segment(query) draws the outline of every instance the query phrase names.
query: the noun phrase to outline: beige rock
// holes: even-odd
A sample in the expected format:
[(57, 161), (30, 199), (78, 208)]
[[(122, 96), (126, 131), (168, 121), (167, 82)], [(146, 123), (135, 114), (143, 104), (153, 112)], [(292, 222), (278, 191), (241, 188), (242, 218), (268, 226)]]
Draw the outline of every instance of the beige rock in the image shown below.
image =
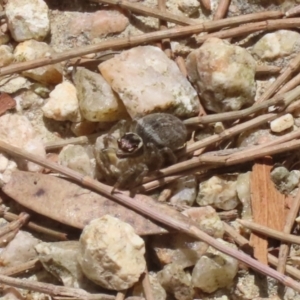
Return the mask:
[(68, 33), (74, 36), (78, 36), (83, 33), (86, 36), (91, 40), (98, 37), (109, 34), (122, 32), (128, 26), (129, 22), (128, 18), (126, 17), (120, 12), (116, 10), (103, 10), (90, 13), (76, 13), (72, 19), (71, 17), (68, 29)]
[(0, 48), (0, 67), (2, 67), (8, 65), (13, 62), (14, 58), (11, 47), (10, 47), (6, 45), (1, 45)]
[(108, 215), (106, 215), (98, 219), (93, 220), (84, 229), (80, 238), (80, 253), (78, 259), (84, 273), (89, 279), (105, 288), (116, 290), (122, 290), (130, 288), (138, 281), (140, 276), (145, 269), (146, 264), (144, 256), (145, 250), (144, 242), (139, 236), (134, 233), (134, 229), (128, 224)]
[(47, 36), (50, 30), (50, 23), (48, 14), (49, 10), (47, 4), (42, 0), (9, 0), (7, 3), (5, 11), (6, 11), (7, 20), (9, 29), (14, 40), (19, 42), (31, 39), (42, 40)]
[(205, 206), (210, 205), (217, 208), (225, 210), (230, 210), (235, 208), (239, 203), (236, 190), (236, 180), (228, 180), (224, 178), (218, 176), (214, 176), (209, 179), (200, 183), (199, 186), (199, 192), (196, 201), (201, 206)]
[(178, 6), (180, 10), (181, 10), (188, 15), (192, 15), (197, 12), (200, 7), (200, 2), (196, 0), (179, 0), (178, 2)]
[(103, 76), (122, 100), (128, 112), (132, 118), (139, 117), (158, 111), (167, 111), (172, 113), (179, 117), (186, 117), (198, 115), (199, 109), (199, 103), (196, 92), (186, 78), (180, 72), (175, 62), (169, 59), (161, 49), (151, 46), (140, 46), (123, 52), (104, 62), (99, 65), (99, 69)]
[[(15, 60), (20, 62), (25, 61), (33, 60), (38, 58), (47, 57), (51, 57), (51, 55), (55, 53), (53, 49), (47, 44), (43, 42), (39, 42), (34, 40), (30, 40), (19, 44), (15, 49), (14, 54)], [(62, 68), (60, 64), (52, 64), (54, 65), (49, 65), (22, 72), (23, 76), (30, 78), (42, 83), (49, 84), (56, 84), (62, 82)]]
[(206, 109), (215, 112), (233, 111), (238, 110), (245, 106), (253, 104), (256, 91), (255, 74), (255, 61), (249, 53), (245, 49), (238, 46), (232, 45), (227, 42), (217, 38), (209, 38), (200, 48), (191, 52), (187, 58), (186, 65), (190, 80), (196, 85), (202, 99), (202, 103)]
[(254, 45), (253, 50), (253, 54), (259, 58), (263, 60), (274, 60), (277, 58), (286, 56), (291, 54), (296, 51), (298, 46), (299, 51), (300, 41), (300, 34), (297, 32), (289, 30), (278, 30), (278, 31), (271, 33), (266, 34)]
[[(195, 266), (192, 273), (192, 282), (194, 286), (199, 288), (203, 291), (207, 293), (211, 293), (220, 288), (225, 287), (231, 284), (238, 271), (238, 262), (236, 259), (229, 256), (211, 247), (210, 247), (206, 254), (201, 257)], [(232, 248), (237, 249), (235, 245), (228, 243), (221, 239), (218, 239), (219, 242), (228, 246)]]
[(77, 71), (74, 77), (74, 82), (76, 86), (77, 91), (77, 95), (79, 100), (80, 111), (82, 115), (86, 120), (94, 122), (111, 122), (119, 120), (126, 117), (127, 115), (126, 111), (123, 104), (116, 96), (107, 82), (103, 78), (100, 74), (95, 73), (84, 68), (80, 67)]
[(71, 169), (76, 171), (84, 175), (87, 175), (91, 177), (94, 177), (95, 171), (95, 169), (84, 147), (79, 145), (68, 145), (64, 147), (63, 148), (59, 154), (58, 159), (59, 164), (60, 164)]
[[(12, 145), (20, 148), (30, 152), (31, 154), (35, 154), (40, 156), (46, 158), (46, 154), (42, 140), (37, 136), (31, 124), (28, 119), (24, 116), (14, 114), (12, 115), (7, 114), (0, 117), (0, 139)], [(28, 161), (21, 159), (15, 159), (17, 162), (20, 168), (34, 172), (37, 172), (43, 170), (43, 167)]]
[(292, 115), (290, 114), (286, 114), (270, 122), (270, 127), (271, 131), (278, 133), (283, 132), (283, 131), (292, 127), (293, 127), (294, 123), (294, 119)]
[(20, 90), (20, 89), (29, 88), (31, 84), (27, 78), (20, 76), (14, 76), (11, 78), (5, 78), (0, 79), (0, 91), (6, 93), (11, 94), (16, 92)]
[(37, 257), (37, 255), (33, 247), (38, 244), (39, 240), (33, 237), (29, 232), (19, 231), (13, 240), (1, 251), (0, 256), (1, 267), (8, 267), (17, 266), (30, 260)]
[(42, 108), (45, 117), (53, 119), (59, 121), (64, 121), (68, 120), (70, 121), (77, 122), (81, 120), (81, 116), (79, 110), (79, 105), (77, 97), (77, 92), (75, 86), (68, 81), (64, 81), (63, 83), (57, 85), (54, 90), (50, 93), (48, 101), (46, 103)]

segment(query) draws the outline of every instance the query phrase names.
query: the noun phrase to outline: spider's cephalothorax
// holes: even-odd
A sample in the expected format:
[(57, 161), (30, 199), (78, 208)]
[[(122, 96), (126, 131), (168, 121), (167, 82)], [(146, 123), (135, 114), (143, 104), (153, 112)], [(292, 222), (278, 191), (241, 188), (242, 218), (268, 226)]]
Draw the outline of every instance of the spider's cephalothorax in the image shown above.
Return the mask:
[(96, 142), (98, 150), (95, 154), (100, 169), (105, 175), (106, 179), (115, 183), (115, 188), (131, 188), (141, 183), (144, 176), (150, 172), (158, 170), (163, 166), (167, 164), (175, 163), (177, 159), (174, 152), (185, 147), (187, 136), (186, 128), (182, 121), (173, 115), (165, 113), (154, 113), (130, 122), (126, 121), (121, 121), (106, 135)]

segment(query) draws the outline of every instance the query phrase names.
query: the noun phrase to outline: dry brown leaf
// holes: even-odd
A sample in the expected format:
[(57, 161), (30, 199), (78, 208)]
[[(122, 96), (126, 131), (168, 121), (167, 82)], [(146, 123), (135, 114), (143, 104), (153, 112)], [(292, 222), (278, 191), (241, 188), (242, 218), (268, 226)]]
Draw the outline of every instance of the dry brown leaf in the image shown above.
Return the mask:
[(0, 93), (0, 115), (4, 114), (7, 110), (14, 108), (15, 108), (16, 104), (15, 98), (14, 100), (9, 94), (5, 93)]
[[(159, 226), (147, 218), (107, 198), (89, 190), (83, 188), (78, 185), (57, 177), (42, 174), (19, 171), (15, 171), (12, 176), (11, 180), (3, 187), (3, 191), (9, 196), (22, 205), (40, 214), (65, 224), (81, 229), (93, 219), (98, 218), (106, 214), (114, 216), (132, 225), (138, 235), (142, 235), (159, 234), (167, 232), (165, 228)], [(137, 201), (144, 202), (161, 211), (165, 211), (166, 214), (173, 215), (175, 219), (180, 219), (187, 222), (190, 220), (185, 216), (171, 208), (147, 197), (139, 197)]]

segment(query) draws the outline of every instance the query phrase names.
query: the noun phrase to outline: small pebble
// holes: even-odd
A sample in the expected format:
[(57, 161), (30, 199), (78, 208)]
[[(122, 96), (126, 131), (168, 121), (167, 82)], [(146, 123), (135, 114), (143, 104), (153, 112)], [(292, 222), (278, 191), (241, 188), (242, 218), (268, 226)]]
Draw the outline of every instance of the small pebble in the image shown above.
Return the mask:
[(84, 175), (87, 175), (93, 178), (95, 173), (95, 169), (93, 165), (90, 160), (90, 158), (85, 150), (86, 149), (82, 146), (78, 145), (68, 145), (64, 147), (63, 148), (59, 154), (58, 159), (59, 164), (69, 168), (80, 173)]
[(70, 121), (77, 122), (81, 120), (81, 116), (79, 110), (79, 106), (76, 89), (74, 85), (67, 81), (64, 82), (55, 86), (54, 90), (50, 93), (49, 98), (45, 105), (42, 108), (45, 117), (53, 119), (59, 121), (64, 121), (68, 120)]
[(189, 78), (196, 86), (200, 94), (203, 106), (208, 110), (215, 112), (235, 111), (240, 109), (245, 106), (249, 106), (253, 104), (256, 91), (255, 74), (256, 63), (252, 56), (243, 48), (231, 44), (223, 40), (216, 38), (208, 38), (199, 49), (193, 51), (188, 55), (186, 63)]
[(84, 273), (89, 279), (105, 288), (119, 291), (127, 289), (131, 287), (139, 280), (140, 276), (145, 270), (146, 264), (144, 256), (145, 252), (145, 247), (144, 242), (139, 236), (134, 233), (134, 229), (128, 224), (108, 215), (106, 215), (98, 219), (91, 221), (84, 229), (80, 237), (80, 253), (78, 259)]
[[(15, 60), (20, 62), (34, 60), (40, 58), (48, 57), (55, 53), (53, 49), (47, 44), (43, 42), (39, 42), (34, 40), (29, 40), (18, 44), (14, 51), (14, 56)], [(62, 79), (62, 66), (59, 64), (52, 64), (28, 70), (22, 72), (23, 77), (24, 76), (45, 84), (56, 84), (61, 83)]]
[(20, 76), (13, 76), (12, 78), (8, 79), (4, 76), (4, 78), (0, 79), (0, 92), (2, 92), (10, 94), (15, 93), (20, 90), (25, 88), (29, 88), (31, 84), (27, 78)]
[(11, 34), (15, 41), (19, 42), (31, 39), (42, 40), (49, 34), (50, 30), (49, 10), (47, 4), (42, 0), (8, 0), (5, 10), (9, 29)]
[(294, 119), (292, 115), (290, 114), (286, 114), (270, 122), (270, 129), (274, 132), (278, 133), (290, 128), (293, 127), (294, 123)]
[(111, 122), (126, 118), (127, 114), (125, 107), (122, 103), (113, 92), (111, 88), (101, 75), (94, 72), (88, 70), (82, 67), (78, 67), (74, 79), (75, 86), (76, 86), (80, 109), (81, 114), (86, 120), (94, 122)]
[(180, 300), (193, 300), (193, 290), (191, 282), (191, 275), (183, 269), (181, 265), (173, 263), (174, 264), (169, 264), (165, 266), (162, 270), (157, 273), (157, 277), (160, 283), (167, 292), (174, 295), (175, 299)]
[(82, 34), (90, 40), (104, 36), (108, 34), (117, 33), (124, 31), (128, 25), (129, 21), (127, 17), (118, 10), (102, 10), (91, 13), (77, 13), (73, 14), (73, 18), (71, 18), (69, 23), (68, 30), (68, 34), (72, 36), (78, 36)]
[(193, 15), (194, 14), (199, 11), (200, 5), (199, 1), (195, 0), (180, 0), (179, 2), (178, 0), (178, 5), (179, 9), (185, 13), (189, 16)]
[(196, 197), (196, 193), (197, 185), (196, 179), (194, 175), (190, 175), (188, 176), (184, 176), (179, 179), (174, 183), (174, 187), (172, 190), (172, 196), (170, 199), (170, 203), (181, 206), (184, 205), (192, 206), (195, 201)]
[(139, 46), (123, 52), (113, 58), (101, 63), (98, 67), (105, 80), (110, 84), (112, 88), (119, 96), (123, 102), (129, 114), (132, 118), (139, 117), (155, 112), (162, 112), (167, 111), (179, 117), (187, 117), (196, 116), (199, 111), (199, 101), (196, 92), (188, 81), (180, 71), (176, 63), (167, 57), (167, 56), (160, 48), (152, 46)]
[[(207, 293), (211, 293), (215, 291), (219, 288), (225, 287), (231, 284), (238, 271), (238, 262), (236, 259), (229, 256), (209, 246), (207, 253), (201, 257), (195, 266), (192, 272), (192, 282), (194, 286), (199, 288), (203, 291)], [(234, 249), (238, 249), (235, 245), (228, 243), (221, 239), (216, 239), (221, 243), (230, 247)]]
[(71, 131), (77, 136), (83, 136), (88, 135), (94, 133), (97, 128), (98, 123), (96, 122), (85, 121), (81, 121), (81, 122), (72, 123), (71, 127)]
[(216, 176), (212, 176), (209, 180), (201, 182), (199, 185), (199, 192), (196, 201), (201, 206), (211, 205), (214, 207), (225, 210), (229, 210), (233, 209), (237, 207), (239, 203), (236, 190), (236, 180), (227, 180), (223, 178)]
[(274, 60), (280, 57), (283, 57), (291, 54), (299, 50), (300, 42), (300, 35), (298, 32), (289, 30), (278, 30), (278, 31), (266, 34), (254, 45), (253, 50), (253, 54), (259, 58), (263, 60)]
[(10, 47), (6, 45), (1, 45), (0, 48), (0, 67), (2, 67), (8, 65), (13, 62), (14, 58), (11, 47)]

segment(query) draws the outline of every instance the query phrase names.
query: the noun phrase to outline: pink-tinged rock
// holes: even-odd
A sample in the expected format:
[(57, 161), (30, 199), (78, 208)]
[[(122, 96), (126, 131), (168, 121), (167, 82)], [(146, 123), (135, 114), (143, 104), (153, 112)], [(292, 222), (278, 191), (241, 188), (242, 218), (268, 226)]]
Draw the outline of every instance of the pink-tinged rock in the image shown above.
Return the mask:
[(245, 106), (249, 106), (253, 104), (256, 91), (255, 74), (255, 61), (251, 55), (247, 50), (238, 46), (232, 45), (227, 42), (217, 38), (209, 38), (200, 48), (191, 52), (187, 58), (186, 66), (191, 82), (195, 84), (200, 94), (203, 106), (208, 110), (215, 112), (233, 111), (238, 110)]
[(103, 76), (122, 100), (128, 112), (132, 118), (142, 116), (154, 112), (170, 112), (179, 117), (188, 117), (197, 115), (199, 111), (199, 103), (196, 92), (188, 81), (182, 74), (174, 61), (170, 60), (162, 50), (156, 47), (150, 46), (140, 46), (123, 52), (111, 59), (104, 62), (99, 65), (99, 69)]
[(82, 34), (87, 35), (91, 39), (93, 39), (105, 35), (113, 33), (118, 33), (123, 31), (127, 27), (129, 23), (128, 18), (123, 15), (123, 14), (116, 10), (103, 10), (92, 13), (79, 13), (70, 20), (69, 27), (69, 33), (75, 36)]
[[(14, 53), (14, 57), (16, 61), (28, 61), (44, 57), (51, 57), (55, 52), (49, 45), (43, 42), (39, 42), (34, 40), (30, 40), (19, 44), (15, 49)], [(41, 67), (24, 71), (22, 72), (23, 76), (33, 79), (41, 83), (48, 84), (56, 84), (62, 82), (62, 68), (60, 64), (54, 64), (52, 65), (48, 65)]]

